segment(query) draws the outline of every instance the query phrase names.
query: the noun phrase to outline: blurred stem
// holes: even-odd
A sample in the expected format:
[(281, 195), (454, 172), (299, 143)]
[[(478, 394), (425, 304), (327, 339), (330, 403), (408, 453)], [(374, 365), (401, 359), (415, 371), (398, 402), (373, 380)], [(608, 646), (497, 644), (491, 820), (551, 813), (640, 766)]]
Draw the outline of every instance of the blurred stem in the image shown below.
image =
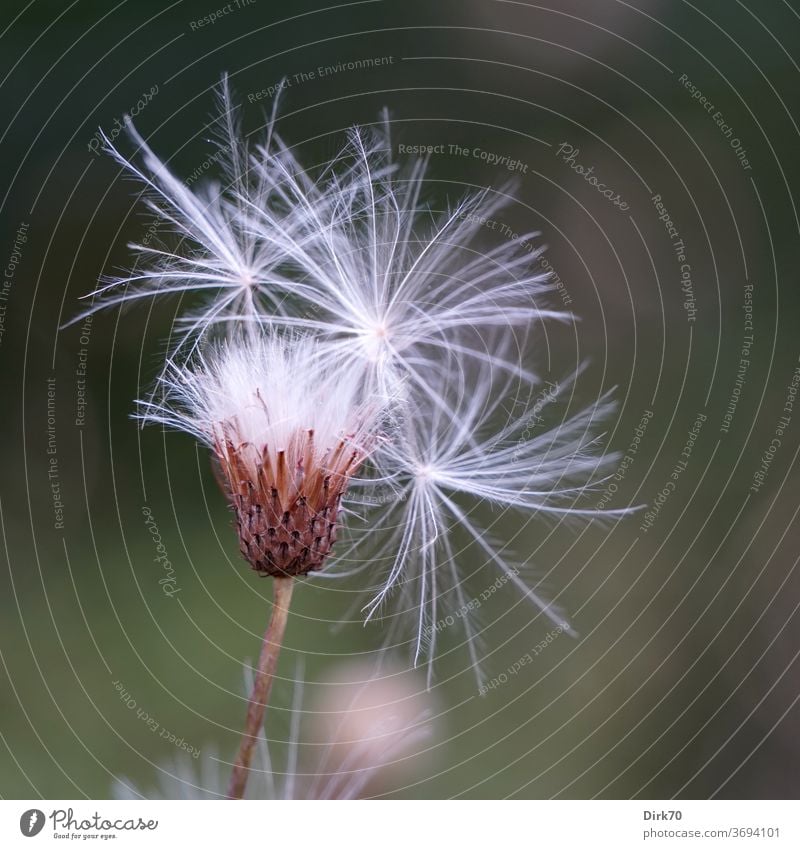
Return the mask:
[(252, 693), (250, 697), (244, 730), (238, 754), (229, 783), (228, 798), (239, 799), (243, 797), (250, 769), (252, 754), (261, 730), (288, 618), (288, 613), (294, 582), (292, 577), (273, 578), (273, 608), (271, 618), (265, 633)]

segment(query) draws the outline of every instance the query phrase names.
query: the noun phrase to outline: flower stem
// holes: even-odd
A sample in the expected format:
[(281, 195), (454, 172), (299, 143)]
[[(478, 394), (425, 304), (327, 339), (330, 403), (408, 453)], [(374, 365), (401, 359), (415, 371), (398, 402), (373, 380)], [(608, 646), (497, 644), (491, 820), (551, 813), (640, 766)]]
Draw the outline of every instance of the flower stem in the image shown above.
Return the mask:
[(271, 618), (265, 633), (254, 684), (249, 702), (244, 732), (229, 784), (228, 797), (234, 799), (242, 799), (249, 774), (252, 754), (261, 730), (286, 626), (294, 581), (292, 577), (275, 577), (273, 581), (273, 608)]

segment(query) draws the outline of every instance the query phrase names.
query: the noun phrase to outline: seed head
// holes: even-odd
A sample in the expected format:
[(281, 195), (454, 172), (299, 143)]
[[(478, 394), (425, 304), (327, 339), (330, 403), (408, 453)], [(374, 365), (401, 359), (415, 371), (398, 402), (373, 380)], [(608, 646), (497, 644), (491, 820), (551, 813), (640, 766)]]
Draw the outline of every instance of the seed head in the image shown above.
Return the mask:
[(341, 438), (332, 450), (326, 450), (321, 458), (316, 456), (313, 428), (304, 433), (297, 431), (285, 449), (274, 449), (266, 444), (260, 456), (254, 457), (249, 444), (241, 442), (232, 430), (214, 447), (224, 475), (224, 485), (235, 513), (241, 553), (257, 572), (274, 576), (296, 576), (321, 569), (336, 539), (336, 526), (341, 500), (351, 475), (360, 467), (365, 455), (364, 450), (350, 444), (348, 438)]
[(336, 539), (341, 501), (351, 477), (358, 471), (376, 441), (381, 404), (363, 399), (360, 383), (328, 368), (314, 342), (300, 336), (281, 336), (268, 331), (263, 334), (246, 333), (209, 348), (188, 366), (171, 366), (160, 380), (163, 396), (161, 402), (144, 402), (142, 418), (192, 433), (212, 448), (222, 486), (234, 512), (241, 553), (256, 572), (277, 576), (295, 576), (321, 569)]
[[(514, 196), (510, 185), (470, 194), (440, 211), (426, 204), (426, 160), (393, 161), (388, 118), (376, 129), (353, 128), (343, 149), (326, 164), (309, 170), (277, 132), (274, 110), (261, 143), (248, 143), (224, 79), (219, 120), (223, 181), (186, 186), (131, 128), (137, 154), (131, 161), (108, 144), (110, 154), (147, 189), (146, 201), (178, 239), (178, 247), (140, 245), (138, 271), (94, 291), (89, 311), (171, 293), (190, 296), (191, 311), (180, 316), (177, 339), (159, 383), (161, 399), (142, 403), (142, 418), (191, 433), (211, 448), (235, 516), (242, 554), (257, 572), (276, 576), (301, 575), (324, 568), (336, 540), (343, 505), (363, 514), (365, 528), (337, 552), (345, 576), (385, 566), (383, 580), (371, 579), (367, 617), (381, 615), (393, 595), (399, 599), (398, 628), (412, 622), (415, 664), (426, 653), (432, 660), (444, 596), (457, 603), (474, 666), (478, 666), (478, 632), (467, 616), (474, 606), (462, 579), (483, 562), (530, 599), (541, 617), (563, 624), (563, 614), (523, 572), (530, 558), (510, 550), (513, 539), (493, 537), (501, 515), (512, 510), (519, 519), (621, 518), (631, 510), (592, 510), (584, 500), (613, 470), (618, 458), (604, 449), (598, 432), (615, 407), (606, 394), (582, 410), (574, 402), (572, 377), (547, 385), (527, 366), (544, 321), (572, 322), (573, 316), (547, 303), (554, 285), (536, 261), (543, 248), (533, 246), (534, 231), (512, 238), (492, 236), (486, 222), (497, 221)], [(368, 457), (374, 474), (357, 476), (362, 501), (346, 494)], [(484, 520), (478, 503), (490, 504), (497, 515)], [(469, 559), (457, 539), (469, 543)]]

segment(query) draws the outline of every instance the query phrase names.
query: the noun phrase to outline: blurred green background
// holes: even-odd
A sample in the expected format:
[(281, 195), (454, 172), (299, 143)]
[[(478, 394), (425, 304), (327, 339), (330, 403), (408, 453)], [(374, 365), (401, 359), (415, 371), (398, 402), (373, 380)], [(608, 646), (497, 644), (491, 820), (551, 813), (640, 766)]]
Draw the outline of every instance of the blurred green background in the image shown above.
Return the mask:
[[(137, 128), (184, 178), (208, 160), (212, 88), (226, 70), (245, 105), (245, 128), (257, 133), (272, 99), (257, 93), (319, 67), (383, 56), (379, 67), (342, 70), (289, 86), (283, 101), (279, 129), (315, 163), (331, 158), (351, 124), (373, 122), (388, 105), (399, 144), (458, 144), (513, 157), (526, 165), (505, 221), (516, 232), (537, 229), (580, 321), (549, 332), (535, 359), (548, 379), (563, 379), (585, 358), (591, 362), (578, 384), (579, 403), (615, 386), (620, 408), (605, 438), (611, 449), (625, 452), (645, 411), (654, 412), (639, 450), (611, 504), (651, 504), (668, 481), (699, 412), (706, 416), (687, 467), (651, 529), (641, 531), (642, 518), (575, 528), (483, 512), (571, 616), (580, 637), (561, 636), (510, 681), (480, 698), (456, 629), (445, 631), (429, 704), (435, 729), (424, 754), (386, 772), (368, 793), (403, 797), (796, 797), (800, 791), (800, 643), (797, 510), (800, 407), (794, 410), (760, 489), (750, 490), (777, 429), (798, 359), (798, 81), (800, 4), (677, 0), (506, 2), (235, 3), (211, 25), (196, 22), (219, 9), (203, 2), (4, 2), (1, 255), (6, 278), (0, 357), (3, 389), (0, 578), (0, 796), (107, 797), (115, 776), (128, 776), (145, 790), (159, 783), (158, 767), (183, 753), (149, 729), (119, 698), (119, 681), (144, 711), (207, 758), (234, 754), (243, 715), (242, 662), (257, 654), (271, 590), (238, 560), (228, 514), (205, 457), (187, 438), (138, 429), (128, 416), (155, 374), (178, 303), (99, 314), (87, 335), (79, 326), (57, 331), (100, 277), (130, 265), (127, 241), (142, 239), (152, 221), (115, 163), (89, 149), (99, 126), (109, 133), (146, 92), (155, 92), (136, 120)], [(360, 585), (315, 581), (296, 591), (271, 732), (277, 752), (289, 733), (291, 681), (303, 656), (311, 727), (341, 664), (373, 661), (382, 625), (363, 626), (351, 609)], [(548, 627), (508, 585), (480, 610), (486, 677), (499, 676), (548, 634)], [(501, 186), (510, 174), (477, 158), (433, 154), (429, 198), (439, 209), (471, 187)], [(687, 311), (674, 246), (652, 198), (659, 194), (686, 247), (696, 316)], [(174, 568), (178, 594), (167, 598), (141, 508), (149, 506)], [(557, 153), (566, 144), (625, 200), (626, 210), (610, 203)], [(753, 284), (753, 344), (744, 382), (737, 386), (747, 284)], [(466, 552), (467, 598), (480, 594), (496, 577), (477, 552)], [(424, 677), (396, 671), (397, 684), (419, 699)], [(84, 360), (87, 392), (84, 423), (75, 423)], [(63, 529), (52, 505), (55, 481), (63, 504)], [(55, 377), (54, 415), (48, 432), (48, 387)], [(723, 420), (734, 392), (738, 398), (729, 428)]]

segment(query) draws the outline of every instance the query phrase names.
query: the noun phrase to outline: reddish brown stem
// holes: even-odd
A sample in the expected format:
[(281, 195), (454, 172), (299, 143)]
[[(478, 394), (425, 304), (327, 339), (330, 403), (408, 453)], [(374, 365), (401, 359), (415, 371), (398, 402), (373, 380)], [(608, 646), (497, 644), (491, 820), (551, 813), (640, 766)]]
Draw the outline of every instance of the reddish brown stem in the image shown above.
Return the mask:
[(249, 773), (253, 750), (262, 728), (266, 709), (288, 618), (288, 611), (294, 582), (292, 577), (275, 577), (273, 581), (274, 600), (271, 618), (264, 637), (253, 689), (249, 702), (244, 732), (229, 784), (228, 797), (234, 799), (243, 798)]

